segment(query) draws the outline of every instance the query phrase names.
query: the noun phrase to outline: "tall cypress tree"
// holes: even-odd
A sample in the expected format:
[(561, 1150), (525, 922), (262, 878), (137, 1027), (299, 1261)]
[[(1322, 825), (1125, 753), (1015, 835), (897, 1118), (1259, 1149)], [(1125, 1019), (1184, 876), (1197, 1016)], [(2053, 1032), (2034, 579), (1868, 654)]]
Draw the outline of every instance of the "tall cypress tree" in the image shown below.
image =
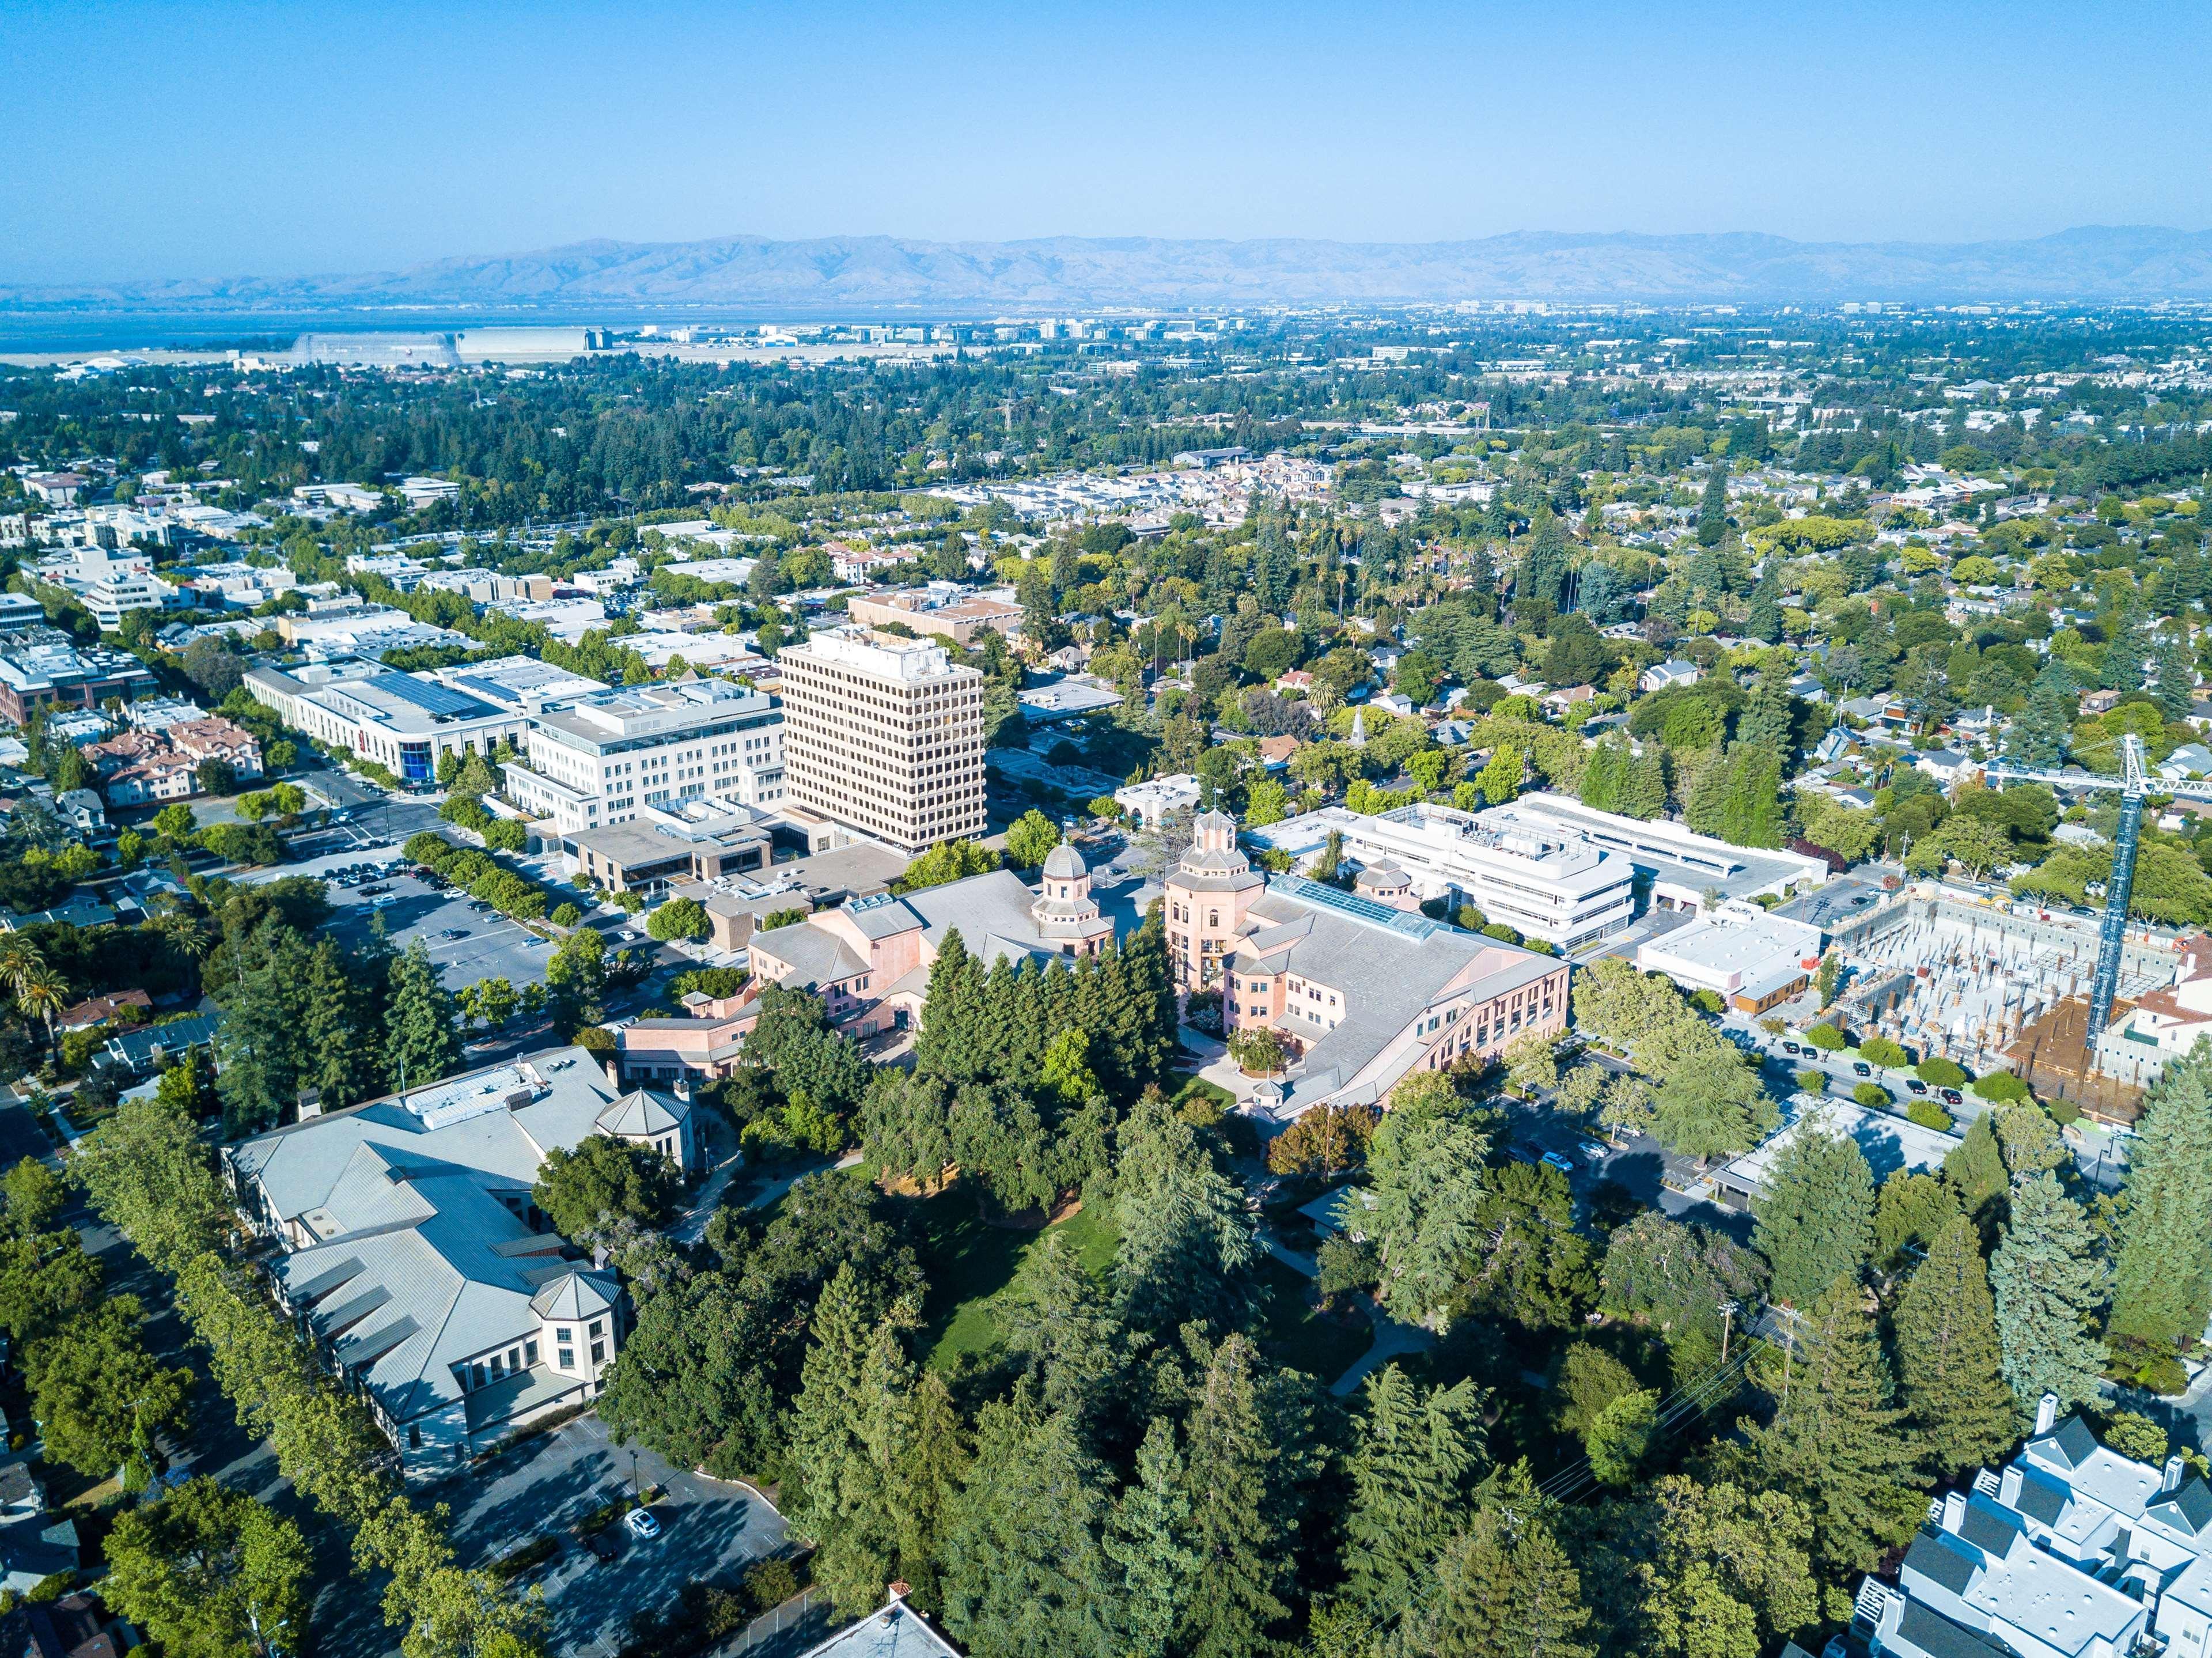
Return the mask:
[(1468, 1477), (1484, 1458), (1480, 1418), (1481, 1398), (1471, 1382), (1423, 1391), (1394, 1363), (1370, 1375), (1365, 1384), (1365, 1406), (1349, 1470), (1354, 1495), (1346, 1521), (1346, 1556), (1351, 1595), (1379, 1615), (1400, 1606), (1467, 1517)]
[(1842, 1277), (1815, 1303), (1810, 1317), (1799, 1324), (1790, 1385), (1771, 1424), (1749, 1430), (1754, 1461), (1772, 1485), (1804, 1502), (1814, 1514), (1814, 1558), (1834, 1574), (1869, 1570), (1884, 1549), (1910, 1535), (1914, 1521), (1900, 1500), (1917, 1482), (1920, 1451), (1894, 1399), (1889, 1371), (1864, 1294), (1856, 1278)]
[(934, 1370), (923, 1371), (908, 1400), (903, 1449), (892, 1466), (892, 1503), (896, 1522), (901, 1575), (913, 1585), (915, 1599), (927, 1608), (943, 1605), (938, 1564), (949, 1519), (971, 1461), (958, 1412), (943, 1378)]
[(1780, 555), (1770, 554), (1765, 559), (1751, 595), (1746, 631), (1752, 636), (1770, 644), (1778, 642), (1782, 636)]
[(2108, 1278), (2087, 1217), (2048, 1171), (2021, 1184), (2012, 1194), (2010, 1222), (1991, 1263), (1991, 1278), (2006, 1378), (2023, 1412), (2033, 1412), (2044, 1393), (2056, 1394), (2062, 1407), (2099, 1400), (2104, 1352), (2093, 1333)]
[(916, 1070), (957, 1084), (974, 1080), (988, 1074), (991, 1044), (983, 1029), (982, 972), (956, 928), (945, 933), (930, 971), (928, 987), (915, 1050)]
[(386, 1017), (386, 1071), (395, 1081), (412, 1089), (439, 1080), (458, 1068), (460, 1054), (454, 999), (441, 983), (424, 944), (418, 938), (393, 960), (390, 971), (390, 996)]
[(2039, 672), (2032, 685), (2026, 707), (2014, 720), (2005, 738), (2005, 756), (2017, 763), (2037, 768), (2056, 767), (2065, 758), (2078, 703), (2078, 693), (2072, 677), (2063, 662), (2054, 655)]
[(1243, 1304), (1238, 1274), (1257, 1253), (1254, 1225), (1238, 1185), (1218, 1168), (1209, 1150), (1164, 1098), (1155, 1095), (1140, 1102), (1123, 1130), (1115, 1206), (1121, 1233), (1116, 1270), (1127, 1317), (1133, 1326), (1156, 1332), (1171, 1331), (1189, 1320), (1224, 1317)]
[(1753, 1243), (1772, 1266), (1771, 1292), (1775, 1299), (1804, 1309), (1840, 1276), (1858, 1282), (1873, 1253), (1875, 1195), (1872, 1173), (1855, 1140), (1808, 1128), (1790, 1136), (1772, 1160), (1757, 1208)]
[(1620, 809), (1624, 815), (1648, 822), (1665, 810), (1668, 791), (1664, 755), (1658, 743), (1650, 741), (1632, 761)]
[(1296, 1570), (1297, 1509), (1287, 1479), (1289, 1451), (1261, 1404), (1256, 1349), (1242, 1334), (1227, 1337), (1211, 1357), (1188, 1422), (1186, 1487), (1190, 1510), (1190, 1540), (1197, 1563), (1185, 1609), (1184, 1645), (1193, 1658), (1250, 1658), (1273, 1649), (1277, 1628), (1287, 1619)]
[(1197, 1560), (1189, 1541), (1191, 1504), (1185, 1485), (1185, 1469), (1171, 1421), (1157, 1416), (1150, 1423), (1137, 1455), (1135, 1477), (1120, 1495), (1102, 1547), (1121, 1573), (1118, 1629), (1125, 1658), (1163, 1658), (1180, 1629)]
[(1903, 1398), (1941, 1471), (1954, 1474), (1982, 1466), (2004, 1453), (2017, 1438), (2017, 1409), (2003, 1376), (1992, 1295), (1978, 1232), (1972, 1220), (1960, 1215), (1938, 1231), (1898, 1302), (1892, 1325)]
[(1974, 1119), (1960, 1144), (1947, 1154), (1942, 1166), (1943, 1176), (1956, 1190), (1962, 1210), (1994, 1234), (1994, 1208), (2008, 1192), (2009, 1177), (1990, 1113), (1985, 1111)]
[(975, 1454), (968, 1481), (953, 1506), (940, 1557), (945, 1625), (975, 1658), (1027, 1658), (1042, 1652), (1081, 1658), (1115, 1658), (1118, 1649), (1113, 1630), (1117, 1575), (1100, 1547), (1110, 1486), (1105, 1469), (1086, 1451), (1080, 1430), (1065, 1416), (1044, 1416), (1025, 1388), (1010, 1400), (986, 1404), (978, 1417)]
[(2202, 1334), (2212, 1313), (2212, 1051), (2203, 1048), (2168, 1068), (2151, 1093), (2130, 1152), (2124, 1240), (2118, 1260), (2109, 1334), (2166, 1351)]
[(1716, 458), (1710, 463), (1705, 485), (1702, 495), (1695, 537), (1701, 547), (1716, 548), (1725, 537), (1728, 527), (1727, 518), (1729, 465), (1724, 458)]

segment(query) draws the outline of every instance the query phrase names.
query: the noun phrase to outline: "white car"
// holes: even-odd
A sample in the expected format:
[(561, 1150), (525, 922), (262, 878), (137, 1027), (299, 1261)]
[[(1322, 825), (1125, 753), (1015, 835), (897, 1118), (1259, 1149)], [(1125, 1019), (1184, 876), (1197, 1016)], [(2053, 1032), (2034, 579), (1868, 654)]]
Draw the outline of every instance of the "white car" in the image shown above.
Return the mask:
[(631, 1534), (641, 1541), (648, 1541), (657, 1538), (660, 1533), (662, 1528), (657, 1518), (649, 1509), (640, 1508), (630, 1510), (623, 1516), (623, 1523)]

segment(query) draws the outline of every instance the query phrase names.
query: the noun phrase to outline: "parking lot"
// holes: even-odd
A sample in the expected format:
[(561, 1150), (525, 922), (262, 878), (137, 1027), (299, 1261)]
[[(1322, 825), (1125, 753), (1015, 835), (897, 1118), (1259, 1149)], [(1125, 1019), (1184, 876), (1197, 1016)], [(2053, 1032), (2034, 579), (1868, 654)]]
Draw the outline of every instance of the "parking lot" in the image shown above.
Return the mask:
[(552, 944), (518, 924), (454, 890), (438, 891), (404, 872), (353, 887), (333, 881), (328, 893), (337, 912), (331, 926), (350, 942), (364, 935), (372, 915), (381, 912), (388, 939), (399, 950), (421, 938), (449, 991), (484, 978), (506, 978), (519, 989), (526, 983), (543, 981)]
[[(458, 1477), (437, 1495), (454, 1507), (453, 1535), (464, 1564), (485, 1564), (544, 1534), (560, 1539), (560, 1552), (523, 1580), (543, 1589), (553, 1625), (552, 1651), (611, 1655), (624, 1645), (627, 1621), (637, 1610), (670, 1606), (687, 1582), (733, 1582), (751, 1562), (780, 1550), (786, 1538), (782, 1516), (750, 1489), (676, 1469), (650, 1452), (615, 1445), (596, 1416), (585, 1416), (521, 1444), (488, 1465)], [(633, 1479), (666, 1489), (653, 1509), (662, 1532), (649, 1542), (632, 1536), (617, 1522), (604, 1533), (619, 1553), (604, 1564), (587, 1552), (574, 1529), (580, 1518), (630, 1491)]]

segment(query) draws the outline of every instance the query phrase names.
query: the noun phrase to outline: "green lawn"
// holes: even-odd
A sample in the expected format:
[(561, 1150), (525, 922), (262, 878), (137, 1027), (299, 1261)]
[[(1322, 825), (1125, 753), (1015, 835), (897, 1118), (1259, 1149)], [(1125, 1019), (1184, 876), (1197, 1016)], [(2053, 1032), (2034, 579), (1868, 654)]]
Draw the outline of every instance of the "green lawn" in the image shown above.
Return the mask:
[(1314, 1303), (1313, 1282), (1271, 1255), (1262, 1257), (1251, 1275), (1269, 1291), (1261, 1335), (1261, 1343), (1279, 1363), (1316, 1376), (1324, 1382), (1332, 1382), (1367, 1351), (1372, 1341), (1371, 1326), (1364, 1316), (1347, 1323), (1322, 1315)]
[[(980, 1218), (971, 1197), (956, 1192), (923, 1203), (922, 1224), (926, 1239), (924, 1266), (931, 1286), (925, 1307), (927, 1363), (942, 1370), (955, 1367), (963, 1354), (986, 1352), (1001, 1339), (992, 1300), (1010, 1284), (1028, 1252), (1039, 1245), (1046, 1232), (988, 1225)], [(1066, 1236), (1087, 1269), (1102, 1276), (1113, 1259), (1119, 1236), (1103, 1206), (1081, 1210), (1047, 1230)]]

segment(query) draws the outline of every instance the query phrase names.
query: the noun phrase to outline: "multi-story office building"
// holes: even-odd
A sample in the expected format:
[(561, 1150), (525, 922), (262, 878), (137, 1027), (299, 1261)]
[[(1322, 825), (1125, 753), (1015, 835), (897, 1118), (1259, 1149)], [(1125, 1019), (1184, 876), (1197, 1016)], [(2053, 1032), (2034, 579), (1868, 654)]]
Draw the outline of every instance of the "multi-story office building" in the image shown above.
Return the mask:
[(599, 691), (530, 716), (524, 760), (506, 763), (506, 794), (535, 817), (550, 820), (563, 838), (634, 819), (643, 808), (706, 799), (754, 808), (777, 808), (785, 798), (783, 711), (774, 698), (714, 678)]
[(981, 671), (953, 664), (942, 644), (851, 628), (818, 634), (778, 653), (783, 680), (789, 806), (850, 826), (909, 853), (981, 833), (986, 825)]
[(476, 751), (488, 756), (499, 742), (521, 743), (529, 720), (519, 708), (495, 705), (425, 674), (403, 674), (366, 661), (349, 659), (284, 670), (258, 668), (247, 671), (243, 680), (248, 692), (290, 726), (327, 744), (383, 766), (407, 783), (426, 783), (435, 778), (440, 756)]

